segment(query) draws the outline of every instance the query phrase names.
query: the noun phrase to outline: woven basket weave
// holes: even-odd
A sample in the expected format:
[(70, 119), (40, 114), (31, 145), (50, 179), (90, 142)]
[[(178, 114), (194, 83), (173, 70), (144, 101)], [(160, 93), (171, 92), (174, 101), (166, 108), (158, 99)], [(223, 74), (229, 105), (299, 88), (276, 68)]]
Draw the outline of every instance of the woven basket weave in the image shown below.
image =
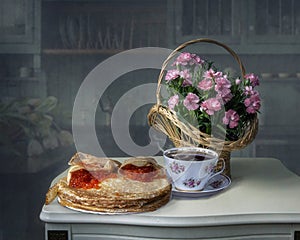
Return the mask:
[[(148, 121), (149, 125), (168, 136), (171, 141), (173, 142), (176, 147), (185, 146), (199, 146), (213, 149), (220, 153), (218, 158), (224, 160), (226, 165), (224, 173), (229, 176), (231, 176), (230, 165), (230, 159), (231, 151), (241, 149), (245, 147), (252, 142), (256, 135), (258, 130), (258, 119), (257, 114), (253, 114), (253, 118), (249, 119), (243, 130), (243, 134), (237, 141), (225, 141), (222, 139), (215, 138), (201, 131), (188, 123), (180, 121), (176, 113), (176, 112), (161, 104), (160, 93), (162, 80), (164, 76), (166, 68), (168, 65), (170, 60), (183, 49), (187, 46), (193, 44), (203, 42), (217, 45), (224, 48), (235, 59), (239, 66), (242, 76), (245, 76), (245, 69), (238, 55), (230, 48), (224, 44), (214, 40), (205, 38), (201, 38), (186, 42), (176, 48), (167, 58), (163, 63), (159, 76), (156, 96), (157, 102), (150, 110), (148, 114)], [(218, 167), (222, 167), (220, 163)]]

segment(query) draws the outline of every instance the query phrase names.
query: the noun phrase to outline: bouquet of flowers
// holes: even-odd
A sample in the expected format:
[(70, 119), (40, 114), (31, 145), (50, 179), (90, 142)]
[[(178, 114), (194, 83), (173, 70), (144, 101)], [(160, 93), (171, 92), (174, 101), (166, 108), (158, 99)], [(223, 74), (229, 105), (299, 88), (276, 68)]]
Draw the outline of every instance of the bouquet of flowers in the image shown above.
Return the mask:
[(245, 124), (258, 113), (261, 105), (260, 95), (256, 88), (259, 84), (259, 78), (252, 73), (240, 77), (236, 77), (229, 72), (220, 71), (215, 67), (214, 63), (203, 59), (197, 55), (187, 52), (183, 52), (177, 57), (172, 65), (172, 69), (168, 70), (165, 76), (165, 81), (169, 94), (166, 103), (170, 109), (174, 111), (180, 116), (187, 120), (196, 119), (197, 128), (202, 132), (209, 134), (212, 132), (212, 118), (218, 118), (221, 124), (217, 124), (217, 129), (225, 135), (225, 140), (234, 141), (241, 137), (245, 128)]

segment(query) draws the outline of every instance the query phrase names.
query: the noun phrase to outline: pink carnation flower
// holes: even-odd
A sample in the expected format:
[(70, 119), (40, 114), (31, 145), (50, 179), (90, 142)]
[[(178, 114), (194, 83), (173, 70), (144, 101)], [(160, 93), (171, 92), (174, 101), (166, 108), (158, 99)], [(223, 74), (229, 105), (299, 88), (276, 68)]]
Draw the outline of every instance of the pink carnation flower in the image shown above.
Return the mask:
[(205, 91), (209, 90), (213, 87), (213, 83), (212, 80), (208, 79), (203, 79), (205, 80), (200, 81), (198, 85), (198, 88)]
[(235, 81), (236, 85), (240, 85), (241, 81), (242, 83), (241, 79), (237, 78)]
[(210, 98), (208, 99), (203, 102), (202, 102), (201, 106), (201, 110), (206, 112), (209, 115), (213, 115), (214, 113), (215, 112), (221, 110), (221, 104), (217, 98)]
[(224, 124), (229, 126), (229, 128), (236, 128), (234, 127), (238, 126), (239, 116), (236, 111), (235, 111), (231, 109), (226, 112), (225, 113), (225, 117), (224, 115), (223, 122)]
[(168, 70), (166, 76), (165, 75), (165, 80), (168, 82), (173, 80), (179, 77), (180, 75), (180, 71), (175, 69), (176, 70)]
[(255, 95), (259, 93), (255, 90), (254, 90), (252, 86), (246, 86), (244, 90), (244, 94), (247, 96)]
[(231, 82), (228, 80), (226, 75), (224, 75), (224, 76), (216, 78), (216, 82), (215, 89), (218, 94), (216, 95), (221, 98), (225, 103), (229, 101), (233, 96), (230, 89), (231, 85)]
[(189, 110), (195, 110), (199, 108), (199, 98), (196, 94), (190, 93), (189, 92), (183, 102), (184, 106)]
[(249, 113), (255, 113), (259, 110), (261, 105), (260, 100), (259, 94), (257, 93), (253, 95), (252, 95), (248, 98), (245, 99), (244, 104), (246, 107), (246, 111)]
[(170, 97), (169, 101), (168, 99), (168, 104), (169, 108), (173, 110), (176, 105), (178, 105), (179, 101), (179, 97), (176, 93), (176, 95)]
[(182, 52), (177, 58), (173, 65), (184, 65), (182, 66), (198, 64), (203, 64), (204, 62), (200, 57), (195, 54), (193, 54), (186, 52)]
[(193, 54), (192, 55), (193, 59), (196, 64), (198, 64), (202, 65), (204, 62), (205, 61), (198, 56), (199, 55)]
[(233, 95), (229, 89), (226, 91), (224, 91), (218, 94), (217, 93), (217, 97), (220, 101), (221, 98), (223, 102), (223, 104), (225, 104), (230, 101), (233, 97)]
[(191, 76), (188, 69), (186, 69), (180, 72), (180, 78), (181, 76), (184, 80), (182, 85), (184, 86), (188, 86), (192, 85)]
[(188, 64), (189, 62), (190, 60), (191, 62), (192, 56), (191, 58), (191, 53), (185, 52), (184, 52), (180, 54), (177, 58), (175, 62), (176, 65), (184, 65), (184, 66)]
[(219, 93), (221, 93), (225, 91), (225, 95), (228, 94), (228, 89), (230, 93), (231, 82), (228, 80), (226, 75), (223, 76), (219, 77), (214, 81), (216, 81), (215, 90)]
[(222, 77), (223, 73), (221, 72), (216, 72), (212, 69), (208, 69), (210, 70), (204, 72), (203, 77), (206, 79), (213, 79), (218, 77)]
[(243, 77), (245, 77), (245, 79), (249, 80), (252, 86), (254, 87), (259, 85), (259, 80), (258, 76), (257, 76), (252, 73), (248, 74), (247, 74)]

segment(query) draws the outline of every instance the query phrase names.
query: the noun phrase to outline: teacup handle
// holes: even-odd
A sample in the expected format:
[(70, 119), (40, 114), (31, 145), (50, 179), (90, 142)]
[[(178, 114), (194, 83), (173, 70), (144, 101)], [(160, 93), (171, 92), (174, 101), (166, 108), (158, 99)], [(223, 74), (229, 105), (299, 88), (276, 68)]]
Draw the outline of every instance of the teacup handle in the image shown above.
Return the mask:
[(219, 161), (222, 161), (222, 168), (218, 171), (211, 175), (209, 178), (210, 179), (220, 174), (224, 171), (225, 167), (225, 163), (224, 159), (220, 159)]

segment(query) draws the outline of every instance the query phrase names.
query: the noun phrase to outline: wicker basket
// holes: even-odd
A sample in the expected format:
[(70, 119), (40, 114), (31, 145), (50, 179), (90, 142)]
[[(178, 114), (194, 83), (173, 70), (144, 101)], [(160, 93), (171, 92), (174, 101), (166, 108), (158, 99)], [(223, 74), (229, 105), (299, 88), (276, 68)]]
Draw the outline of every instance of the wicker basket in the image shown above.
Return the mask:
[(199, 146), (213, 149), (220, 153), (219, 159), (223, 159), (226, 165), (224, 173), (229, 176), (231, 176), (230, 165), (230, 159), (231, 151), (241, 149), (245, 147), (252, 142), (256, 135), (258, 130), (258, 118), (255, 113), (245, 126), (243, 130), (244, 133), (242, 137), (235, 141), (225, 141), (222, 139), (214, 138), (207, 134), (200, 131), (189, 123), (184, 123), (180, 121), (175, 111), (171, 110), (167, 107), (162, 105), (160, 98), (161, 83), (170, 60), (180, 51), (189, 45), (197, 43), (204, 42), (217, 45), (226, 49), (238, 63), (242, 76), (245, 76), (245, 69), (239, 57), (232, 49), (220, 42), (211, 39), (201, 38), (186, 42), (176, 48), (168, 57), (164, 62), (161, 69), (158, 80), (157, 92), (156, 93), (157, 103), (149, 110), (148, 119), (149, 125), (153, 127), (157, 130), (167, 135), (176, 147), (185, 146)]

